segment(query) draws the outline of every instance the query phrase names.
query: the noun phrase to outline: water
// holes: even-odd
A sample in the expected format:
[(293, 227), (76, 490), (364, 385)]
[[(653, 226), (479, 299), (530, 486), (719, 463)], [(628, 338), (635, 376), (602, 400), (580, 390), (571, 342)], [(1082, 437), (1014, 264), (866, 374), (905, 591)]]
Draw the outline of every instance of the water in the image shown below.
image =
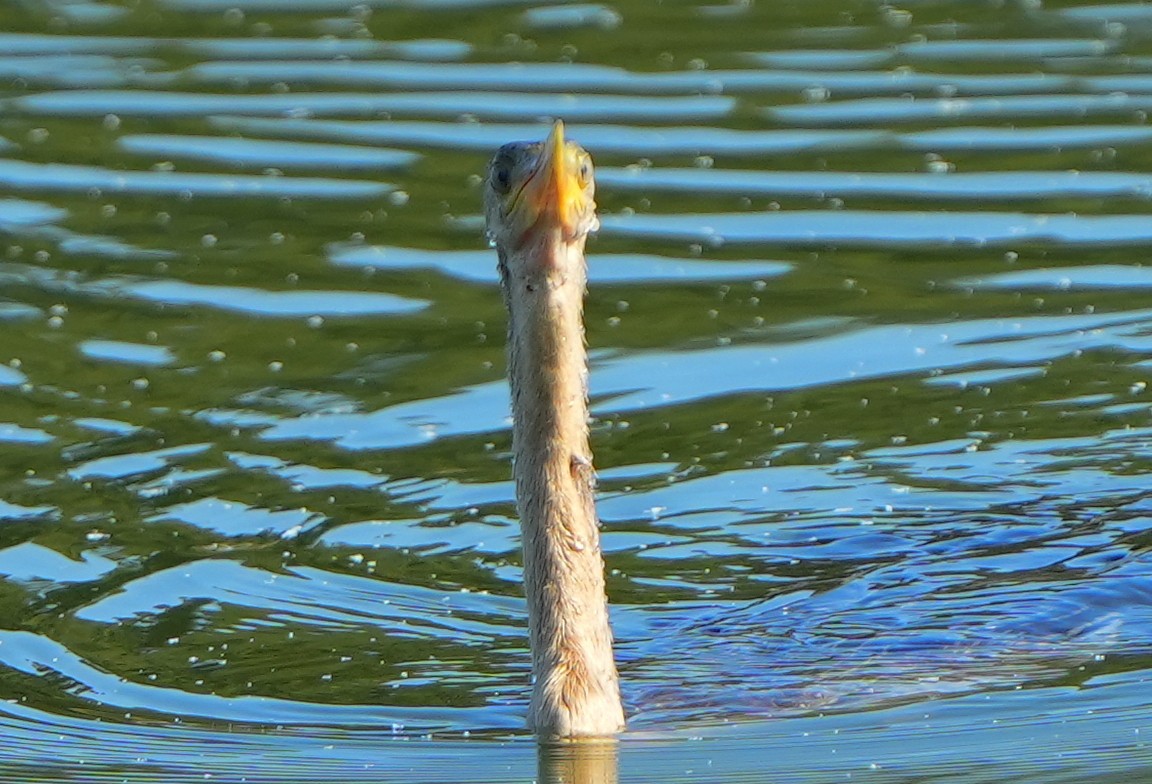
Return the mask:
[[(1152, 6), (1019, 3), (596, 3), (543, 6), (495, 0), (349, 3), (345, 0), (24, 1), (0, 8), (0, 687), (1, 774), (14, 781), (497, 782), (1135, 780), (1152, 775), (1152, 548), (1151, 270)], [(617, 746), (537, 748), (522, 729), (528, 671), (503, 362), (504, 313), (478, 215), (478, 180), (490, 152), (506, 140), (541, 137), (554, 115), (596, 156), (603, 229), (592, 243), (588, 323), (600, 508), (630, 731)]]

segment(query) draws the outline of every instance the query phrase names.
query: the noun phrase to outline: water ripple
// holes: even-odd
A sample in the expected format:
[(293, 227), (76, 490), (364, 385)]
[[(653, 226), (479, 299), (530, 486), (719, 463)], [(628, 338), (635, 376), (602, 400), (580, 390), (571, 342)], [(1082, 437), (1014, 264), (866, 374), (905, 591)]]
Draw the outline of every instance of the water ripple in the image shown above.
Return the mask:
[(1077, 81), (1061, 75), (1003, 74), (984, 76), (918, 73), (903, 70), (834, 72), (830, 70), (705, 70), (664, 73), (636, 73), (619, 68), (582, 64), (445, 64), (333, 61), (306, 62), (297, 60), (258, 62), (233, 61), (201, 63), (187, 69), (182, 75), (195, 83), (214, 85), (239, 81), (248, 84), (272, 84), (280, 82), (418, 89), (554, 92), (634, 92), (642, 94), (746, 93), (771, 91), (792, 93), (821, 87), (841, 94), (882, 95), (946, 90), (958, 94), (985, 95), (1060, 92), (1091, 81)]
[(689, 241), (714, 244), (737, 243), (770, 243), (820, 246), (846, 244), (869, 245), (1001, 245), (1044, 243), (1059, 245), (1097, 245), (1144, 244), (1152, 242), (1152, 227), (1143, 215), (1028, 214), (1005, 212), (930, 212), (908, 213), (860, 210), (807, 211), (793, 210), (780, 212), (661, 215), (644, 214), (603, 216), (602, 231), (611, 236)]
[(62, 164), (39, 164), (0, 159), (0, 184), (13, 190), (104, 191), (111, 193), (162, 194), (179, 195), (185, 193), (208, 197), (241, 197), (370, 198), (387, 194), (393, 187), (382, 183), (320, 178), (298, 178), (261, 175), (227, 175), (169, 172), (119, 171), (87, 166)]
[(361, 147), (239, 139), (224, 137), (196, 137), (152, 134), (123, 136), (117, 142), (124, 150), (140, 155), (197, 159), (242, 166), (296, 167), (339, 169), (395, 169), (410, 165), (420, 158), (417, 154), (401, 150)]
[(805, 105), (783, 106), (765, 109), (764, 113), (767, 118), (786, 124), (807, 126), (838, 125), (870, 126), (911, 123), (966, 122), (981, 120), (1063, 120), (1086, 117), (1117, 116), (1135, 117), (1152, 109), (1152, 96), (1131, 95), (1117, 93), (1108, 95), (1082, 94), (1014, 95), (992, 98), (890, 99), (886, 98), (871, 98)]
[(125, 282), (120, 291), (130, 296), (168, 306), (194, 305), (275, 317), (304, 317), (309, 316), (342, 317), (392, 315), (417, 312), (428, 306), (427, 302), (381, 293), (321, 290), (315, 291), (294, 290), (273, 292), (241, 287), (199, 285), (174, 281), (157, 281)]
[(600, 169), (597, 174), (598, 181), (616, 189), (648, 192), (662, 190), (683, 192), (730, 193), (741, 195), (857, 196), (979, 200), (998, 199), (1016, 200), (1070, 197), (1091, 198), (1152, 198), (1152, 176), (1117, 172), (1050, 172), (1032, 171), (911, 174), (848, 172), (808, 172), (800, 179), (792, 172), (738, 171), (711, 169), (635, 168), (624, 170)]
[(294, 57), (353, 57), (400, 56), (414, 59), (443, 60), (464, 58), (473, 48), (467, 42), (441, 39), (419, 39), (399, 41), (353, 40), (332, 37), (312, 38), (232, 39), (220, 38), (156, 38), (144, 36), (69, 35), (5, 32), (0, 34), (0, 50), (12, 55), (28, 56), (33, 55), (151, 55), (175, 51), (209, 57), (275, 58)]
[[(895, 146), (897, 138), (886, 131), (807, 130), (803, 131), (781, 130), (746, 131), (702, 126), (661, 127), (573, 123), (569, 130), (583, 145), (600, 153), (648, 155), (688, 154), (737, 154), (756, 155), (874, 148), (880, 146)], [(488, 152), (510, 140), (538, 138), (547, 126), (536, 124), (462, 123), (395, 121), (390, 122), (214, 117), (209, 122), (223, 130), (301, 138), (416, 145), (435, 148), (467, 149)]]
[(563, 116), (577, 121), (600, 120), (653, 120), (672, 115), (688, 120), (716, 119), (732, 112), (735, 99), (718, 96), (684, 97), (659, 97), (604, 95), (558, 95), (504, 92), (478, 94), (469, 92), (403, 93), (294, 93), (286, 95), (235, 95), (149, 91), (74, 90), (65, 92), (51, 92), (6, 99), (8, 111), (35, 116), (103, 116), (110, 113), (125, 116), (199, 117), (207, 114), (376, 116), (383, 112), (410, 116), (455, 117), (464, 114), (497, 119), (526, 120), (549, 116)]

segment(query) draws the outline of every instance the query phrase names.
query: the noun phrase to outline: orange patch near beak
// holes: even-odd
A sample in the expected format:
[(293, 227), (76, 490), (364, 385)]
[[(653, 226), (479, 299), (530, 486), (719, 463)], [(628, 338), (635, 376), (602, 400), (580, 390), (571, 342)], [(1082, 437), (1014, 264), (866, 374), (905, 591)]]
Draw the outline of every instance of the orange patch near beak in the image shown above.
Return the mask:
[(537, 165), (524, 189), (523, 194), (527, 206), (540, 217), (549, 216), (556, 220), (566, 235), (575, 234), (577, 218), (581, 213), (581, 208), (587, 200), (584, 185), (580, 182), (578, 157), (565, 141), (563, 121), (556, 121), (539, 157)]

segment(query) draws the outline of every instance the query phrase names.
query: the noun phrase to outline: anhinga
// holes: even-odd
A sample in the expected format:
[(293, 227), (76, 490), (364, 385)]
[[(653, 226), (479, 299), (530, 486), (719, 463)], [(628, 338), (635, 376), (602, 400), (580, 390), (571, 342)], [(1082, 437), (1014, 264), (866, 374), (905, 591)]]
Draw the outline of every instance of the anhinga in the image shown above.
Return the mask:
[(622, 730), (624, 721), (605, 592), (604, 567), (594, 500), (594, 475), (588, 434), (587, 369), (583, 313), (587, 274), (584, 250), (588, 233), (597, 228), (592, 161), (585, 150), (564, 137), (563, 123), (556, 122), (546, 141), (503, 145), (490, 163), (484, 189), (487, 230), (496, 247), (505, 303), (509, 314), (508, 361), (513, 417), (513, 468), (521, 527), (534, 682), (527, 723), (538, 735), (554, 737), (608, 736)]

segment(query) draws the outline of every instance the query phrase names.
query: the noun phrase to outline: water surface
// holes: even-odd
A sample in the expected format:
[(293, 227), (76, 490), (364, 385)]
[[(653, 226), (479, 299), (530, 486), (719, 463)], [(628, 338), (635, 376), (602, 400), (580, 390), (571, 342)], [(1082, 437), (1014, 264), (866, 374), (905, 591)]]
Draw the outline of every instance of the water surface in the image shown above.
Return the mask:
[[(1152, 613), (1151, 392), (1152, 11), (1140, 4), (804, 3), (551, 4), (474, 0), (351, 3), (346, 0), (161, 0), (139, 3), (29, 1), (0, 8), (0, 679), (1, 774), (19, 781), (571, 781), (571, 770), (600, 770), (588, 781), (993, 781), (1139, 780), (1151, 774)], [(593, 429), (613, 616), (630, 725), (618, 748), (582, 762), (536, 746), (522, 729), (529, 671), (509, 449), (503, 306), (479, 218), (479, 179), (490, 151), (506, 140), (541, 137), (555, 116), (596, 156), (603, 229), (589, 246)]]

